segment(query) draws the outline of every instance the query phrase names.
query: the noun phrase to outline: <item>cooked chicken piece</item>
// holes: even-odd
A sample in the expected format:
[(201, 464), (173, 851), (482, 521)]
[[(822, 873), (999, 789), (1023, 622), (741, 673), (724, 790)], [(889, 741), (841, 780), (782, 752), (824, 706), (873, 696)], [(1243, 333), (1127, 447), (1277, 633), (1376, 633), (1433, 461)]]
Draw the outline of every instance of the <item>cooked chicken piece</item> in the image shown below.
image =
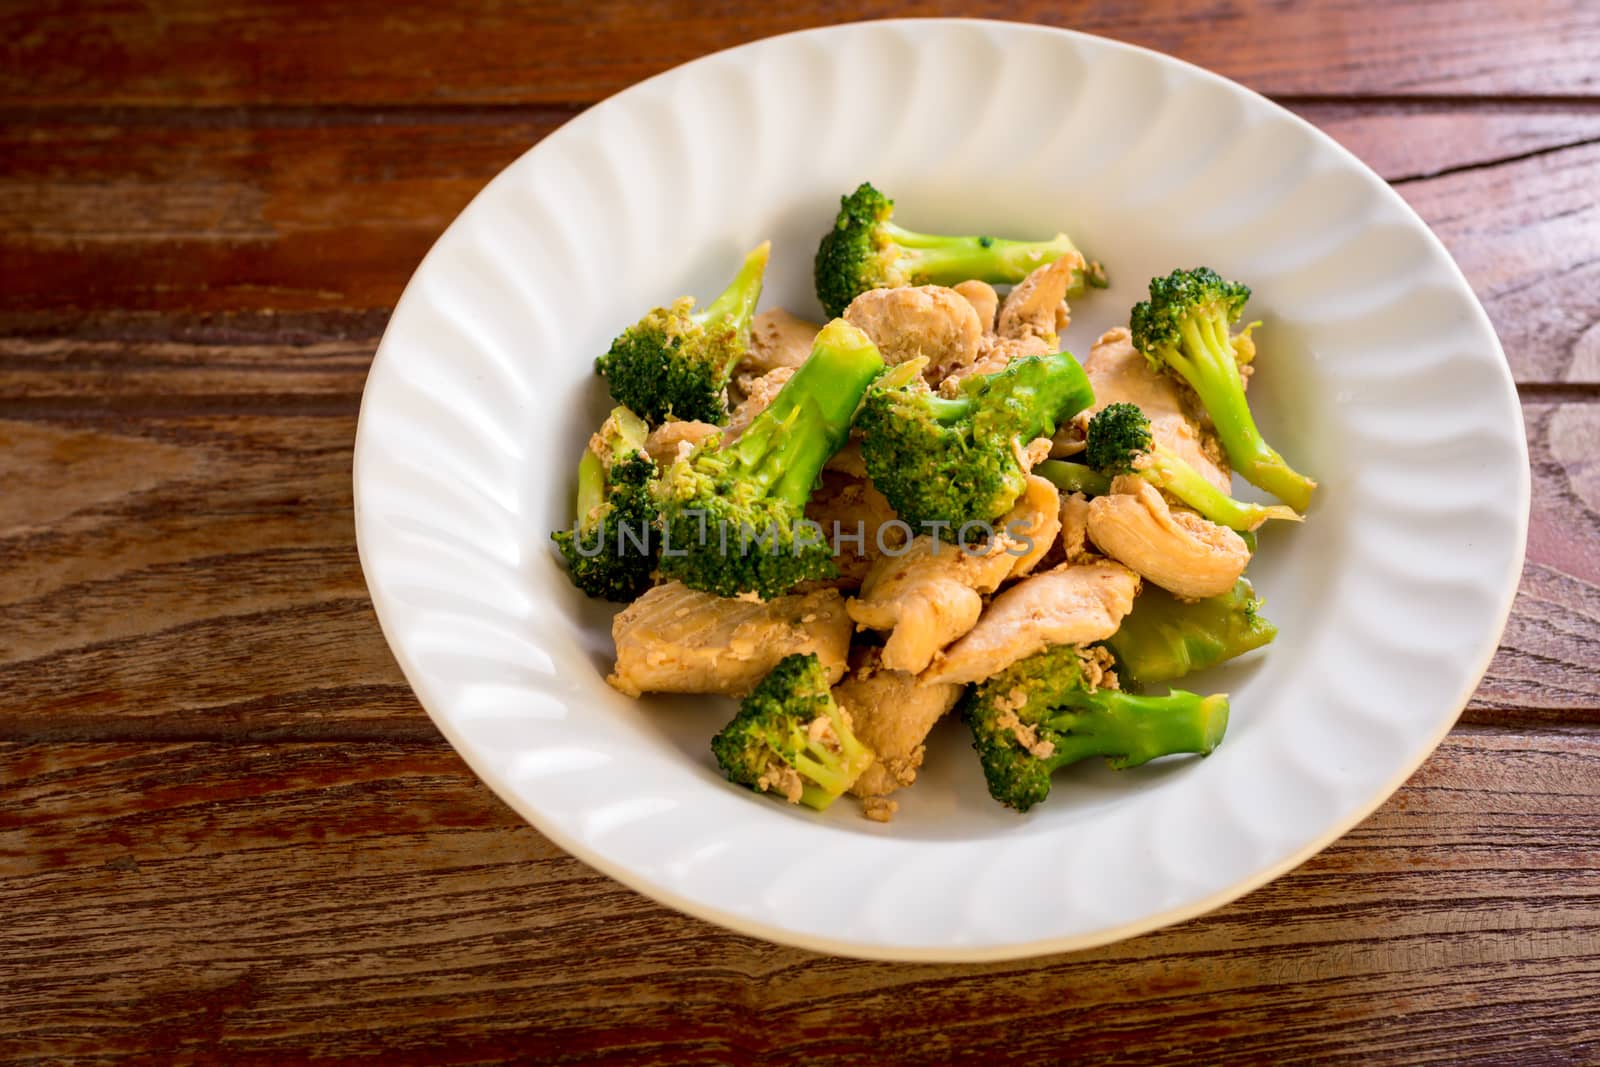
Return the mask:
[(1051, 448), (1051, 439), (1042, 437), (1035, 439), (1022, 448), (1018, 458), (1019, 463), (1025, 472), (1031, 472), (1033, 468), (1049, 456)]
[(963, 296), (951, 289), (937, 286), (919, 286), (868, 290), (855, 298), (846, 310), (843, 318), (868, 334), (889, 366), (922, 356), (930, 360), (923, 376), (932, 384), (954, 369), (972, 364), (984, 331), (977, 311)]
[(1102, 552), (1179, 597), (1199, 599), (1229, 592), (1249, 561), (1250, 551), (1241, 537), (1232, 530), (1184, 510), (1171, 510), (1162, 494), (1141, 477), (1125, 475), (1113, 479), (1111, 495), (1096, 497), (1089, 505), (1088, 531), (1091, 539)]
[(1083, 365), (1094, 391), (1095, 402), (1080, 418), (1078, 428), (1058, 431), (1057, 442), (1073, 438), (1082, 440), (1082, 424), (1095, 412), (1114, 402), (1128, 402), (1138, 405), (1149, 420), (1153, 439), (1178, 454), (1223, 492), (1231, 492), (1231, 473), (1213, 436), (1201, 429), (1202, 421), (1190, 405), (1185, 389), (1171, 375), (1154, 372), (1132, 343), (1130, 333), (1125, 327), (1107, 331), (1094, 345)]
[(774, 308), (755, 315), (752, 322), (750, 350), (740, 365), (740, 370), (760, 374), (781, 367), (797, 368), (809, 358), (815, 337), (822, 327), (798, 317), (781, 308)]
[(1089, 499), (1083, 492), (1074, 492), (1063, 497), (1061, 502), (1060, 517), (1061, 528), (1060, 541), (1064, 549), (1066, 562), (1071, 563), (1083, 562), (1092, 556), (1087, 537), (1089, 506)]
[(859, 438), (853, 438), (825, 463), (825, 470), (847, 474), (862, 479), (869, 477), (861, 450)]
[(1074, 457), (1086, 449), (1086, 432), (1089, 413), (1080, 413), (1079, 415), (1059, 426), (1052, 440), (1050, 456), (1057, 459)]
[(996, 538), (980, 555), (925, 534), (915, 537), (901, 555), (885, 555), (872, 566), (863, 582), (860, 597), (847, 602), (847, 612), (860, 628), (892, 631), (883, 649), (884, 667), (916, 673), (923, 670), (939, 650), (974, 627), (983, 609), (982, 594), (993, 592), (1010, 573), (1018, 546), (1007, 538)]
[(996, 315), (1000, 300), (998, 294), (992, 286), (985, 282), (977, 280), (968, 280), (955, 285), (953, 289), (967, 299), (977, 313), (986, 335), (993, 335), (995, 330)]
[(976, 355), (969, 365), (952, 367), (943, 374), (939, 384), (940, 395), (955, 396), (961, 379), (969, 376), (997, 373), (1014, 361), (1029, 356), (1054, 354), (1059, 348), (1059, 333), (1070, 323), (1070, 312), (1063, 298), (1075, 271), (1085, 266), (1081, 255), (1072, 254), (1035, 269), (1009, 293), (999, 308), (997, 325), (982, 338)]
[(708, 423), (690, 420), (665, 422), (650, 432), (645, 442), (645, 452), (659, 465), (664, 467), (689, 452), (708, 436), (720, 432), (721, 428)]
[(829, 544), (836, 548), (835, 558), (841, 577), (828, 583), (838, 588), (853, 590), (861, 585), (873, 563), (884, 554), (879, 545), (891, 551), (900, 549), (910, 537), (907, 528), (895, 522), (897, 517), (886, 499), (865, 479), (825, 469), (819, 486), (806, 505), (805, 515), (820, 525)]
[(1057, 350), (1055, 346), (1038, 337), (1028, 337), (1015, 339), (993, 336), (988, 336), (981, 342), (976, 360), (969, 366), (952, 370), (939, 382), (939, 394), (946, 397), (958, 396), (960, 382), (969, 376), (992, 374), (1004, 370), (1011, 362), (1029, 356), (1054, 354)]
[(840, 592), (830, 589), (775, 598), (766, 602), (723, 598), (691, 590), (676, 581), (654, 587), (613, 618), (612, 633), (617, 652), (616, 667), (607, 682), (630, 697), (646, 692), (711, 693), (738, 697), (750, 691), (784, 656), (797, 653), (816, 653), (832, 682), (844, 674), (852, 629)]
[(1023, 493), (1009, 513), (996, 523), (997, 529), (1019, 542), (1020, 555), (1015, 555), (1010, 577), (1021, 577), (1030, 573), (1052, 548), (1061, 529), (1060, 491), (1047, 479), (1029, 474), (1026, 479)]
[(779, 367), (763, 373), (740, 373), (735, 376), (734, 381), (744, 402), (753, 399), (761, 399), (760, 407), (764, 409), (799, 368)]
[(740, 387), (746, 398), (734, 409), (724, 430), (725, 440), (730, 443), (735, 440), (747, 429), (756, 416), (766, 409), (796, 371), (792, 367), (777, 367), (760, 376), (741, 376)]
[(1084, 270), (1085, 263), (1081, 254), (1071, 253), (1033, 271), (1008, 294), (998, 313), (997, 332), (1000, 337), (1012, 340), (1040, 339), (1052, 353), (1059, 348), (1059, 333), (1070, 323), (1070, 314), (1064, 299), (1075, 272)]
[(1115, 562), (1105, 560), (1082, 564), (1068, 564), (1024, 579), (995, 598), (974, 628), (947, 650), (934, 658), (932, 665), (918, 677), (924, 683), (966, 683), (984, 680), (1018, 661), (1053, 645), (1090, 643), (1113, 635), (1131, 608), (1140, 585), (1138, 574)]
[(855, 736), (875, 752), (877, 759), (849, 789), (852, 794), (863, 798), (885, 796), (913, 782), (925, 756), (924, 740), (935, 723), (955, 705), (964, 690), (959, 685), (923, 685), (911, 673), (883, 668), (881, 649), (867, 648), (853, 652), (851, 671), (832, 689), (836, 701), (850, 714)]

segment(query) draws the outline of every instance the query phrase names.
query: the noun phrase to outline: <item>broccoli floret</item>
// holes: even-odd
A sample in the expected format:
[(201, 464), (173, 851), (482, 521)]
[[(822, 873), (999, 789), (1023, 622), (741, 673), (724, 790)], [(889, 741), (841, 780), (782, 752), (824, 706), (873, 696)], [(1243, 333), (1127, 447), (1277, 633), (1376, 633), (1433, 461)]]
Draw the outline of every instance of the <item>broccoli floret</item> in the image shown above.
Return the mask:
[(1227, 594), (1191, 602), (1181, 601), (1160, 588), (1147, 584), (1135, 601), (1131, 613), (1124, 618), (1117, 632), (1104, 642), (1117, 660), (1119, 674), (1125, 681), (1140, 685), (1172, 681), (1189, 673), (1241, 655), (1272, 642), (1278, 629), (1260, 613), (1261, 603), (1248, 580), (1241, 578)]
[(616, 338), (607, 353), (596, 360), (596, 371), (606, 378), (612, 398), (635, 411), (653, 427), (669, 418), (701, 421), (721, 426), (727, 420), (726, 387), (733, 368), (749, 351), (750, 330), (770, 251), (770, 243), (765, 242), (747, 255), (739, 272), (725, 290), (701, 311), (694, 311), (694, 297), (682, 297), (667, 307), (656, 308)]
[(1230, 326), (1237, 321), (1251, 293), (1246, 285), (1225, 280), (1205, 267), (1178, 271), (1149, 283), (1150, 298), (1134, 307), (1130, 322), (1133, 342), (1155, 370), (1170, 369), (1191, 386), (1204, 406), (1233, 467), (1252, 484), (1272, 493), (1300, 513), (1308, 508), (1316, 482), (1292, 469), (1262, 438), (1248, 406), (1239, 369), (1242, 353), (1254, 352), (1246, 331), (1238, 337), (1230, 337)]
[(762, 792), (775, 791), (790, 801), (822, 811), (845, 792), (875, 759), (875, 754), (854, 736), (848, 714), (833, 700), (827, 675), (815, 654), (794, 654), (782, 659), (742, 703), (734, 718), (710, 743), (715, 757), (731, 781)]
[(1303, 521), (1291, 507), (1242, 502), (1222, 492), (1179, 454), (1154, 441), (1147, 416), (1133, 403), (1113, 403), (1096, 413), (1088, 424), (1085, 457), (1089, 466), (1108, 476), (1136, 474), (1182, 501), (1207, 519), (1241, 532), (1253, 530), (1270, 519)]
[(630, 601), (648, 588), (658, 549), (657, 513), (652, 484), (659, 471), (643, 449), (647, 430), (642, 421), (626, 407), (615, 408), (582, 454), (579, 464), (575, 527), (553, 532), (551, 536), (567, 561), (572, 583), (589, 596), (620, 602)]
[[(843, 197), (833, 227), (822, 239), (815, 258), (814, 273), (817, 296), (829, 316), (840, 316), (857, 295), (875, 288), (925, 284), (952, 285), (968, 280), (1013, 284), (1022, 281), (1033, 269), (1078, 251), (1066, 234), (1060, 233), (1048, 241), (1031, 242), (980, 236), (946, 236), (915, 233), (892, 223), (893, 201), (865, 182), (851, 194)], [(1102, 288), (1107, 284), (1103, 269), (1095, 262), (1077, 273), (1067, 295), (1075, 298), (1089, 285)]]
[(1221, 741), (1229, 718), (1226, 695), (1203, 696), (1176, 690), (1164, 696), (1139, 696), (1089, 685), (1082, 650), (1062, 644), (1021, 660), (969, 691), (962, 703), (962, 715), (970, 728), (992, 797), (1022, 813), (1047, 797), (1055, 769), (1094, 756), (1103, 756), (1116, 770), (1136, 766), (1165, 755), (1183, 753), (1209, 754)]
[(1107, 495), (1110, 491), (1110, 479), (1104, 474), (1082, 463), (1063, 460), (1045, 460), (1036, 465), (1031, 472), (1044, 478), (1066, 493), (1080, 492), (1090, 496)]
[(818, 334), (811, 354), (766, 408), (734, 442), (725, 446), (715, 437), (662, 473), (658, 493), (666, 539), (662, 547), (661, 573), (693, 588), (725, 597), (753, 592), (764, 599), (785, 593), (800, 581), (837, 576), (832, 553), (819, 525), (804, 517), (804, 508), (827, 460), (845, 444), (860, 397), (884, 366), (879, 352), (862, 330), (836, 319)]
[(1056, 425), (1093, 403), (1092, 388), (1081, 367), (1069, 353), (1019, 358), (999, 373), (965, 377), (956, 398), (937, 397), (915, 376), (892, 374), (869, 390), (856, 424), (863, 432), (861, 447), (868, 474), (901, 519), (917, 528), (949, 527), (952, 540), (963, 524), (990, 522), (1010, 509), (1023, 490), (1026, 472), (1021, 459), (1022, 448), (1033, 439), (1053, 433)]

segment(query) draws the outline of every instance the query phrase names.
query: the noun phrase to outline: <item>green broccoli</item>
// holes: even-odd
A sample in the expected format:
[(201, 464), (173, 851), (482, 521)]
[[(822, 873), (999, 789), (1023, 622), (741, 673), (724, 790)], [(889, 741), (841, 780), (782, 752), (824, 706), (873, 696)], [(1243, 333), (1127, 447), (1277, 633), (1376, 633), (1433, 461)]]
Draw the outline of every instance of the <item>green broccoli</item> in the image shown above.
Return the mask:
[(739, 272), (725, 290), (700, 312), (693, 312), (694, 297), (682, 297), (666, 308), (657, 307), (615, 339), (608, 352), (596, 360), (596, 371), (605, 377), (613, 399), (633, 409), (653, 427), (669, 418), (700, 421), (720, 425), (726, 422), (726, 387), (733, 368), (749, 351), (750, 330), (770, 251), (770, 242), (765, 242), (747, 255)]
[(1063, 460), (1045, 460), (1036, 465), (1031, 472), (1048, 480), (1064, 493), (1080, 492), (1090, 496), (1107, 495), (1110, 491), (1110, 478), (1085, 464)]
[(1164, 696), (1138, 696), (1092, 685), (1084, 664), (1086, 653), (1075, 646), (1058, 645), (1020, 661), (974, 687), (962, 700), (962, 714), (971, 730), (991, 796), (1022, 813), (1048, 797), (1052, 773), (1058, 768), (1093, 756), (1104, 756), (1116, 770), (1136, 766), (1161, 756), (1179, 753), (1209, 754), (1221, 741), (1229, 718), (1226, 695), (1203, 696), (1176, 690)]
[(819, 525), (804, 517), (804, 508), (827, 460), (845, 444), (860, 397), (885, 366), (876, 348), (862, 330), (836, 319), (819, 333), (810, 356), (751, 425), (731, 445), (714, 438), (668, 468), (660, 478), (658, 494), (666, 537), (662, 548), (661, 573), (695, 589), (729, 597), (752, 592), (765, 599), (785, 593), (800, 581), (836, 576), (832, 553)]
[(1248, 329), (1240, 337), (1230, 337), (1229, 328), (1239, 317), (1251, 291), (1243, 284), (1225, 281), (1207, 267), (1178, 271), (1149, 282), (1150, 298), (1134, 306), (1131, 318), (1132, 341), (1155, 370), (1170, 369), (1190, 385), (1203, 404), (1233, 467), (1249, 482), (1277, 496), (1299, 513), (1308, 508), (1316, 482), (1292, 469), (1284, 459), (1263, 440), (1249, 409), (1239, 368), (1242, 352), (1254, 351), (1248, 340)]
[(554, 531), (551, 536), (566, 559), (572, 583), (589, 596), (622, 602), (636, 598), (649, 586), (658, 548), (657, 513), (651, 484), (657, 475), (657, 466), (643, 450), (647, 429), (641, 420), (626, 407), (616, 407), (590, 442), (579, 461), (576, 519), (573, 529)]
[(1242, 502), (1222, 492), (1179, 454), (1153, 440), (1148, 417), (1133, 403), (1112, 403), (1093, 416), (1088, 425), (1084, 457), (1088, 465), (1108, 476), (1135, 473), (1194, 509), (1205, 518), (1238, 531), (1252, 531), (1270, 519), (1303, 521), (1291, 507)]
[[(819, 244), (813, 268), (817, 295), (828, 316), (841, 316), (854, 298), (870, 289), (924, 284), (951, 285), (974, 279), (995, 283), (1017, 284), (1036, 268), (1078, 250), (1064, 232), (1047, 241), (1031, 242), (980, 236), (946, 236), (915, 233), (892, 223), (893, 201), (865, 182), (842, 199), (834, 224)], [(1103, 288), (1107, 284), (1103, 269), (1096, 262), (1079, 271), (1067, 295), (1075, 298), (1088, 285)]]
[(1261, 604), (1248, 580), (1241, 578), (1227, 594), (1191, 602), (1181, 601), (1158, 587), (1147, 584), (1115, 634), (1103, 642), (1116, 658), (1121, 678), (1136, 685), (1168, 682), (1271, 643), (1278, 629), (1260, 613)]
[(793, 654), (782, 659), (742, 703), (736, 716), (711, 742), (712, 752), (730, 781), (762, 792), (775, 791), (790, 801), (822, 811), (847, 790), (875, 759), (875, 754), (854, 736), (848, 714), (833, 700), (827, 675), (815, 654)]
[(1053, 433), (1056, 426), (1093, 402), (1092, 388), (1081, 367), (1069, 353), (1020, 358), (998, 373), (965, 377), (956, 398), (935, 396), (918, 377), (892, 374), (869, 390), (856, 424), (863, 432), (861, 447), (868, 474), (902, 520), (920, 528), (950, 526), (953, 540), (962, 524), (990, 522), (1010, 509), (1024, 488), (1025, 471), (1020, 450), (1033, 439)]

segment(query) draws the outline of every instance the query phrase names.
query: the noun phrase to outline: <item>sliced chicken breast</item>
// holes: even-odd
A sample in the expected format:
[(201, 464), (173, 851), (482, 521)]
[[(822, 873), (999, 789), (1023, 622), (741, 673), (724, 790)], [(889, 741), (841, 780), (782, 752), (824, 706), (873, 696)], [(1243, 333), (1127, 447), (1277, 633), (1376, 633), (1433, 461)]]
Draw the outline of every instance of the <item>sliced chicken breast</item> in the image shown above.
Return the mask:
[(861, 627), (890, 632), (883, 651), (883, 666), (913, 673), (922, 671), (938, 651), (976, 625), (983, 608), (982, 594), (992, 592), (1009, 575), (1016, 559), (1014, 543), (999, 538), (980, 555), (926, 535), (914, 538), (901, 556), (884, 555), (871, 567), (863, 583), (860, 598), (847, 602), (848, 615)]
[(1079, 564), (1068, 564), (1024, 579), (995, 598), (973, 629), (938, 657), (919, 679), (925, 683), (967, 683), (980, 681), (1037, 652), (1056, 645), (1081, 644), (1102, 640), (1114, 634), (1132, 606), (1140, 585), (1138, 574), (1111, 560)]
[(845, 311), (844, 318), (870, 336), (886, 363), (892, 366), (922, 356), (930, 361), (923, 375), (931, 385), (955, 369), (969, 366), (976, 357), (984, 329), (975, 307), (955, 290), (935, 285), (870, 290), (856, 297)]
[(646, 692), (711, 693), (735, 696), (745, 695), (787, 654), (815, 653), (834, 682), (845, 672), (852, 628), (842, 595), (833, 588), (761, 601), (721, 598), (672, 582), (654, 587), (613, 618), (612, 632), (617, 654), (614, 672), (606, 679), (615, 689), (634, 697)]
[(1074, 452), (1081, 447), (1081, 422), (1111, 403), (1123, 402), (1136, 404), (1150, 421), (1152, 438), (1180, 456), (1222, 491), (1231, 493), (1231, 472), (1215, 437), (1203, 428), (1199, 413), (1192, 410), (1184, 387), (1169, 374), (1155, 372), (1133, 344), (1127, 328), (1116, 328), (1103, 334), (1082, 364), (1094, 390), (1095, 404), (1080, 417), (1075, 440), (1072, 428), (1059, 431), (1057, 441)]
[(1196, 599), (1220, 595), (1231, 590), (1249, 562), (1250, 551), (1238, 533), (1187, 510), (1172, 510), (1161, 493), (1140, 476), (1120, 476), (1112, 481), (1112, 493), (1089, 501), (1088, 534), (1100, 551), (1177, 596)]
[(935, 723), (955, 706), (964, 689), (952, 684), (922, 684), (913, 674), (884, 668), (880, 649), (866, 648), (853, 653), (851, 670), (833, 689), (834, 698), (850, 715), (855, 735), (877, 755), (877, 760), (853, 785), (849, 792), (860, 797), (882, 797), (912, 783), (925, 755), (924, 741)]

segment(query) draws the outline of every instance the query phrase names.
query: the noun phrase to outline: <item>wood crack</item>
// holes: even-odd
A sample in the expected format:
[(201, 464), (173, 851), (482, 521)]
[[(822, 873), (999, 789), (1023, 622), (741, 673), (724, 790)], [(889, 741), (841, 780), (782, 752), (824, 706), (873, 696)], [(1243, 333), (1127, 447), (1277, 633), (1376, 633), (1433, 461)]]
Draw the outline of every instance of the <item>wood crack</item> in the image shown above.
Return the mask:
[(1510, 154), (1437, 169), (1387, 178), (1391, 185), (1399, 186), (1422, 181), (1428, 181), (1495, 168), (1585, 147), (1600, 144), (1600, 137), (1592, 137), (1548, 146), (1544, 146), (1521, 153)]

